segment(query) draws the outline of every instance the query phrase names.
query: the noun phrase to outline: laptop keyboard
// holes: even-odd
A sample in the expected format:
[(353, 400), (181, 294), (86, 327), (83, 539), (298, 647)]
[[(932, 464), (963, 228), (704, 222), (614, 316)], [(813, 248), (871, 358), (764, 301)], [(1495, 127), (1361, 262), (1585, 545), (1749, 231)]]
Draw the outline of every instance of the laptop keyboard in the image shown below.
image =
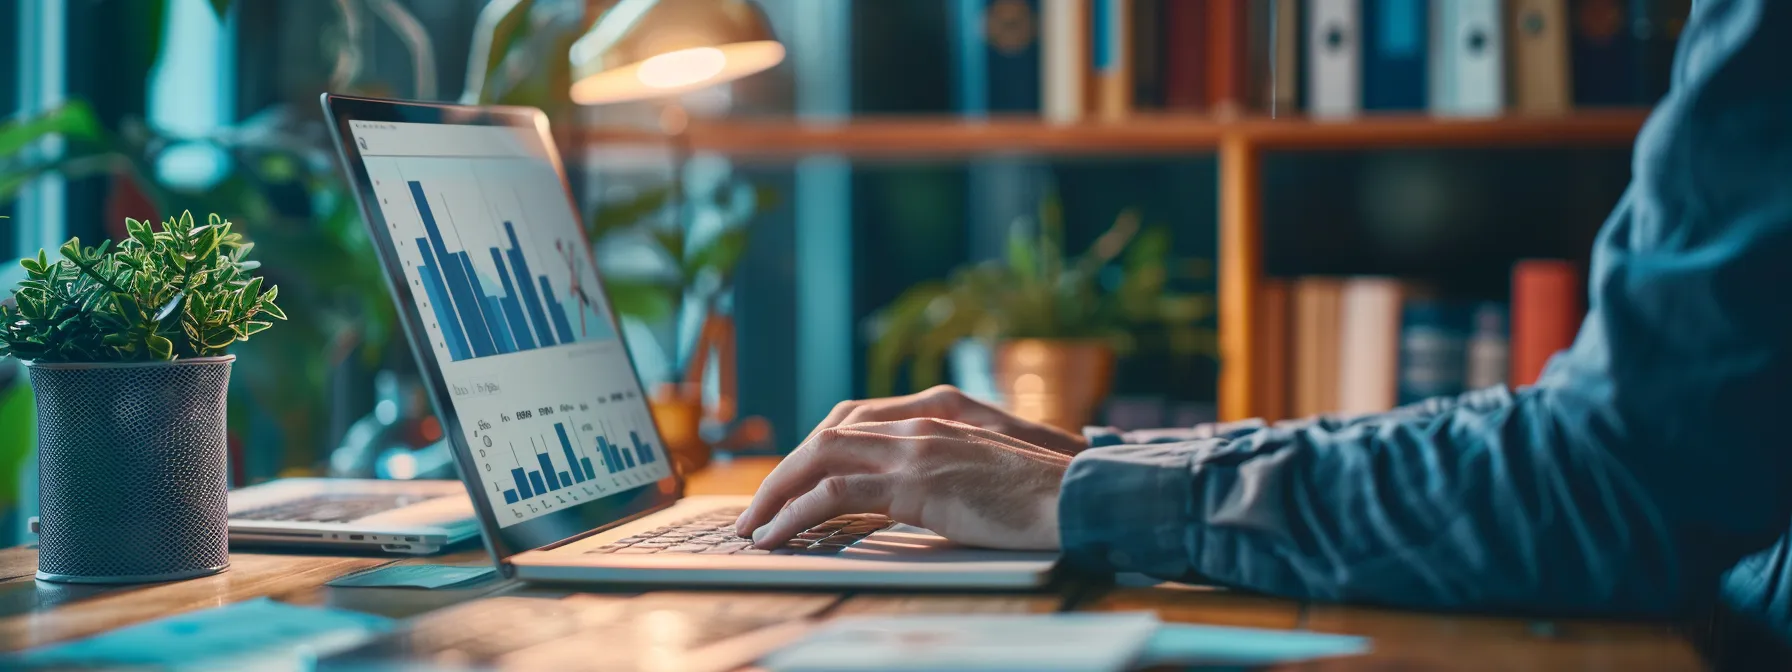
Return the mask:
[(739, 537), (734, 530), (735, 524), (743, 509), (731, 508), (712, 511), (686, 520), (619, 540), (585, 553), (615, 555), (685, 553), (720, 555), (751, 555), (784, 554), (825, 555), (837, 554), (873, 533), (891, 526), (895, 523), (886, 516), (874, 514), (856, 514), (837, 517), (811, 528), (792, 539), (777, 551), (752, 548), (749, 540)]
[(305, 497), (232, 514), (230, 518), (242, 520), (339, 523), (349, 522), (380, 513), (427, 501), (437, 497), (414, 494), (328, 493)]

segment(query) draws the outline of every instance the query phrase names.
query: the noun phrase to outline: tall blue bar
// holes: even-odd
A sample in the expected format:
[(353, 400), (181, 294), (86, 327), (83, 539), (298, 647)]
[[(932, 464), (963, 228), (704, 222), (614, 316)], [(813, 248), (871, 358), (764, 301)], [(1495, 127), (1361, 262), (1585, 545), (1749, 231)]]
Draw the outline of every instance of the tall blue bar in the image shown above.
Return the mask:
[(485, 356), (497, 353), (495, 345), (485, 325), (479, 301), (480, 294), (467, 276), (465, 267), (455, 252), (450, 254), (419, 181), (408, 181), (409, 186), (436, 258), (454, 306), (465, 328), (466, 337), (474, 356)]
[(524, 470), (520, 468), (512, 468), (511, 472), (516, 489), (522, 498), (526, 499), (532, 497), (535, 493), (540, 492), (540, 489), (532, 491)]
[(534, 488), (536, 494), (544, 494), (549, 490), (543, 483), (541, 472), (528, 472), (528, 477)]
[(619, 471), (621, 464), (614, 446), (608, 442), (605, 438), (600, 436), (598, 439), (600, 450), (604, 457), (607, 472), (613, 474)]
[(484, 296), (483, 301), (484, 313), (487, 318), (487, 322), (493, 329), (494, 342), (500, 353), (510, 353), (518, 351), (506, 322), (503, 318), (500, 301), (496, 297)]
[(562, 445), (565, 457), (575, 481), (582, 482), (586, 481), (586, 476), (580, 467), (578, 459), (563, 423), (555, 423), (556, 432)]
[(518, 291), (527, 309), (540, 343), (543, 347), (555, 345), (557, 341), (553, 334), (553, 329), (543, 308), (541, 300), (531, 279), (535, 277), (530, 271), (511, 222), (507, 221), (503, 224), (511, 247), (507, 252), (511, 265)]
[(504, 490), (503, 494), (506, 504), (513, 504), (518, 502), (518, 493), (514, 490)]
[(642, 441), (638, 433), (631, 431), (630, 435), (641, 462), (645, 465), (654, 461), (650, 446)]
[(588, 478), (595, 479), (595, 471), (591, 462), (588, 457), (581, 457), (580, 460), (583, 470)]
[(623, 455), (625, 463), (628, 468), (635, 468), (636, 463), (632, 453), (624, 451)]
[(527, 350), (536, 348), (526, 316), (499, 249), (490, 247), (490, 253), (505, 295), (500, 301), (503, 313), (509, 327), (510, 334), (518, 350)]
[(550, 285), (545, 277), (538, 277), (540, 288), (547, 302), (547, 309), (551, 313), (553, 321), (561, 342), (566, 343), (575, 342), (576, 338), (572, 327), (567, 317), (563, 306), (556, 297)]
[(549, 490), (558, 490), (561, 486), (555, 474), (556, 471), (553, 466), (550, 459), (546, 453), (538, 453), (536, 456), (541, 469), (542, 477), (545, 480)]
[(451, 355), (451, 360), (458, 361), (467, 359), (468, 355), (466, 342), (458, 320), (455, 316), (445, 290), (441, 285), (441, 279), (431, 260), (433, 256), (428, 249), (426, 240), (419, 238), (420, 248), (424, 253), (425, 263), (419, 267), (419, 272), (425, 292), (438, 323), (444, 335), (445, 344)]

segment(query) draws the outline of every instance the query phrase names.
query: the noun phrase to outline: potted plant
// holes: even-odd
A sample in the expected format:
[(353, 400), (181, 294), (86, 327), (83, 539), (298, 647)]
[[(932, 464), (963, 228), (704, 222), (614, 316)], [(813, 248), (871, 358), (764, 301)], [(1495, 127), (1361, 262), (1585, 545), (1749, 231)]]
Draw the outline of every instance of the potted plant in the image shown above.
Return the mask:
[[(1020, 219), (1011, 231), (1005, 259), (959, 268), (947, 280), (914, 286), (870, 319), (873, 341), (868, 353), (867, 391), (873, 396), (893, 395), (905, 362), (910, 387), (920, 389), (936, 384), (949, 351), (966, 339), (978, 339), (990, 348), (995, 387), (1010, 410), (1023, 417), (1075, 432), (1092, 419), (1112, 384), (1116, 356), (1133, 348), (1135, 330), (1158, 326), (1176, 331), (1175, 341), (1201, 343), (1199, 322), (1212, 313), (1210, 296), (1168, 293), (1170, 236), (1167, 228), (1142, 228), (1137, 212), (1125, 211), (1083, 254), (1067, 259), (1063, 252), (1063, 228), (1058, 201), (1049, 197), (1042, 203), (1037, 223)], [(1118, 261), (1118, 276), (1107, 272)]]
[(64, 243), (55, 262), (43, 251), (21, 262), (27, 275), (0, 309), (0, 355), (24, 360), (37, 401), (40, 495), (38, 578), (53, 581), (108, 583), (172, 580), (213, 574), (227, 569), (226, 393), (233, 359), (225, 349), (260, 332), (285, 315), (275, 302), (279, 291), (251, 273), (259, 264), (246, 258), (252, 246), (216, 215), (196, 226), (190, 212), (160, 225), (126, 219), (127, 238), (115, 246), (84, 247), (77, 238)]

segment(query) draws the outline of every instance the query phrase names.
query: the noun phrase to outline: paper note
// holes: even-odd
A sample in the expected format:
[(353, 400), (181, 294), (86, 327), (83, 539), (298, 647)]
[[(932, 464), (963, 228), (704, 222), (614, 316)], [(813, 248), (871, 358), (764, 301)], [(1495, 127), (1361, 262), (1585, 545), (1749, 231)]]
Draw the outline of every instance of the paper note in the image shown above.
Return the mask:
[(18, 660), (29, 665), (87, 666), (129, 666), (171, 670), (304, 670), (314, 657), (351, 647), (392, 626), (392, 619), (344, 610), (295, 606), (260, 598), (254, 600), (181, 614), (107, 632), (88, 638), (19, 653)]
[(1093, 672), (1127, 670), (1159, 624), (1151, 613), (848, 617), (827, 623), (800, 640), (761, 659), (761, 667), (778, 672), (798, 672), (830, 670), (882, 671), (937, 670), (1020, 670)]
[(391, 565), (353, 573), (339, 577), (324, 584), (333, 587), (405, 587), (431, 589), (455, 587), (470, 584), (494, 575), (497, 571), (490, 566), (417, 565)]
[(1208, 664), (1259, 665), (1294, 662), (1326, 657), (1361, 654), (1370, 650), (1370, 640), (1360, 637), (1310, 632), (1194, 625), (1164, 624), (1148, 641), (1140, 661), (1140, 666)]

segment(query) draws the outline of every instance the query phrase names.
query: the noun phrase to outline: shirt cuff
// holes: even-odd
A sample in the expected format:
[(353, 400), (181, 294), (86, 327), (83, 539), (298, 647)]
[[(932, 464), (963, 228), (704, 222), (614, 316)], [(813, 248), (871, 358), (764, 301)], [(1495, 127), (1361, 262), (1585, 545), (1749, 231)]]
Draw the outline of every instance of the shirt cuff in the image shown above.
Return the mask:
[(1190, 469), (1194, 446), (1187, 443), (1171, 445), (1121, 445), (1083, 452), (1072, 461), (1061, 484), (1059, 508), (1060, 541), (1066, 562), (1080, 570), (1104, 573), (1127, 571), (1169, 577), (1186, 575), (1195, 550), (1188, 547), (1197, 537), (1192, 528), (1193, 487)]

